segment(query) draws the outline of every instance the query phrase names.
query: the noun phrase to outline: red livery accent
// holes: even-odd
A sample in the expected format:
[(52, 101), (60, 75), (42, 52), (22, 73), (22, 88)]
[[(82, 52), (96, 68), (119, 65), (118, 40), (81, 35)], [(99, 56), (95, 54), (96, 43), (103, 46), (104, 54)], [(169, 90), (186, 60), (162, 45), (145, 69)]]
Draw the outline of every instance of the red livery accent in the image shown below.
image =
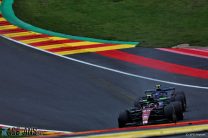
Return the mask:
[(148, 124), (150, 114), (153, 109), (154, 108), (147, 108), (143, 109), (142, 113), (143, 125)]

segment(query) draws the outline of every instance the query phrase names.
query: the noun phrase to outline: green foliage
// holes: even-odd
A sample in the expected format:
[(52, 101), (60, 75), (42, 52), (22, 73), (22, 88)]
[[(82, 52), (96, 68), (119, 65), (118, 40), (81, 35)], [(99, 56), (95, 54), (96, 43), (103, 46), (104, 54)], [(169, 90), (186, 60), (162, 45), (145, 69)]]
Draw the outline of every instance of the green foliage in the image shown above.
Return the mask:
[(14, 9), (17, 16), (24, 21), (39, 27), (50, 30), (67, 34), (81, 36), (112, 40), (135, 41), (141, 42), (141, 46), (152, 47), (168, 47), (183, 43), (188, 43), (192, 45), (208, 46), (208, 0), (15, 0)]

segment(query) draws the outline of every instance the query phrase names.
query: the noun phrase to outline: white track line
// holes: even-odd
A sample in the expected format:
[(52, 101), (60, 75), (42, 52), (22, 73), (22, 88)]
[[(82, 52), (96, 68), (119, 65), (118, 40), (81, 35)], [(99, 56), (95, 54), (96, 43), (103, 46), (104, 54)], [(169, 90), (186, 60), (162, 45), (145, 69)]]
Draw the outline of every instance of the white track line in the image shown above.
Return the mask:
[(180, 51), (176, 51), (173, 49), (174, 50), (170, 49), (162, 48), (156, 48), (159, 50), (173, 53), (184, 55), (192, 56), (202, 58), (208, 59), (208, 56), (206, 56), (195, 54), (188, 53)]
[(202, 52), (208, 53), (208, 51), (204, 49), (191, 48), (187, 48), (189, 49)]
[(66, 59), (77, 62), (83, 64), (91, 66), (102, 69), (117, 73), (125, 75), (132, 77), (148, 80), (153, 81), (169, 84), (180, 86), (188, 87), (193, 88), (204, 89), (208, 90), (208, 87), (199, 86), (186, 84), (174, 82), (162, 80), (157, 79), (143, 76), (138, 75), (122, 71), (106, 67), (99, 65), (98, 65), (91, 63), (80, 60), (65, 56), (60, 55), (44, 50), (40, 49), (36, 47), (30, 46), (32, 45), (25, 44), (21, 42), (15, 40), (1, 35), (2, 37), (6, 39), (22, 45), (38, 50), (46, 53), (60, 57)]

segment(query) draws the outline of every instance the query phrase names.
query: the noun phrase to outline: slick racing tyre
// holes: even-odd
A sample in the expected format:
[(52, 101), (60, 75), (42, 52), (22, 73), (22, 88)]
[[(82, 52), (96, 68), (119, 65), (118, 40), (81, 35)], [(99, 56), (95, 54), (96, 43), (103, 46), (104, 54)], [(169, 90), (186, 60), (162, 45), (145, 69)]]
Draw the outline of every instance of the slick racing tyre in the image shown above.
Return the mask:
[(175, 109), (174, 111), (174, 106), (170, 103), (169, 105), (165, 106), (164, 111), (164, 113), (167, 119), (172, 122), (176, 122), (177, 121), (176, 116)]
[(177, 117), (177, 120), (183, 120), (183, 113), (182, 104), (180, 102), (176, 101), (174, 102), (172, 102), (172, 103), (174, 107), (175, 112)]
[(181, 95), (183, 97), (185, 105), (187, 108), (186, 96), (184, 92), (182, 91), (178, 91), (180, 92), (176, 92), (176, 95)]
[(175, 100), (176, 101), (180, 102), (182, 106), (182, 111), (184, 112), (186, 109), (186, 103), (184, 99), (183, 95), (176, 95)]
[(176, 122), (178, 120), (183, 120), (183, 116), (182, 107), (180, 102), (171, 102), (169, 105), (165, 106), (164, 111), (165, 115), (167, 118), (169, 120), (173, 122)]
[(123, 111), (125, 112), (120, 113), (118, 119), (118, 124), (119, 128), (121, 128), (125, 127), (127, 123), (128, 123), (130, 119), (129, 116), (129, 112), (127, 111)]

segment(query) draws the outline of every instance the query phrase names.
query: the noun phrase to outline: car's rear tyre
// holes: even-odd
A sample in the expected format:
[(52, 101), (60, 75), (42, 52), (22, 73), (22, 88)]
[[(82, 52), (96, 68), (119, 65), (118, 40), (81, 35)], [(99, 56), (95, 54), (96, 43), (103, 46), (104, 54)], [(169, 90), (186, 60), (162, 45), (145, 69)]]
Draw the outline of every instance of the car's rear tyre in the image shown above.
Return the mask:
[(129, 112), (127, 111), (123, 111), (125, 112), (121, 112), (119, 115), (118, 120), (118, 124), (119, 128), (121, 128), (125, 127), (127, 123), (128, 123), (130, 119), (129, 116)]
[(180, 91), (176, 92), (176, 95), (182, 95), (185, 103), (187, 107), (187, 105), (186, 96), (184, 92), (183, 91)]
[(182, 111), (186, 111), (186, 103), (184, 99), (183, 95), (176, 95), (175, 100), (176, 101), (180, 102), (182, 106)]
[(172, 103), (174, 107), (175, 113), (177, 117), (177, 120), (183, 120), (184, 117), (183, 114), (182, 104), (180, 102), (176, 101), (174, 102), (172, 102)]
[(173, 102), (172, 101), (169, 105), (165, 106), (164, 111), (165, 115), (167, 118), (169, 120), (173, 122), (176, 122), (178, 120), (183, 120), (183, 116), (182, 107), (181, 103), (177, 101)]
[(174, 106), (170, 103), (169, 105), (165, 106), (164, 111), (164, 113), (167, 119), (173, 122), (176, 122), (177, 121), (176, 116), (174, 109)]

